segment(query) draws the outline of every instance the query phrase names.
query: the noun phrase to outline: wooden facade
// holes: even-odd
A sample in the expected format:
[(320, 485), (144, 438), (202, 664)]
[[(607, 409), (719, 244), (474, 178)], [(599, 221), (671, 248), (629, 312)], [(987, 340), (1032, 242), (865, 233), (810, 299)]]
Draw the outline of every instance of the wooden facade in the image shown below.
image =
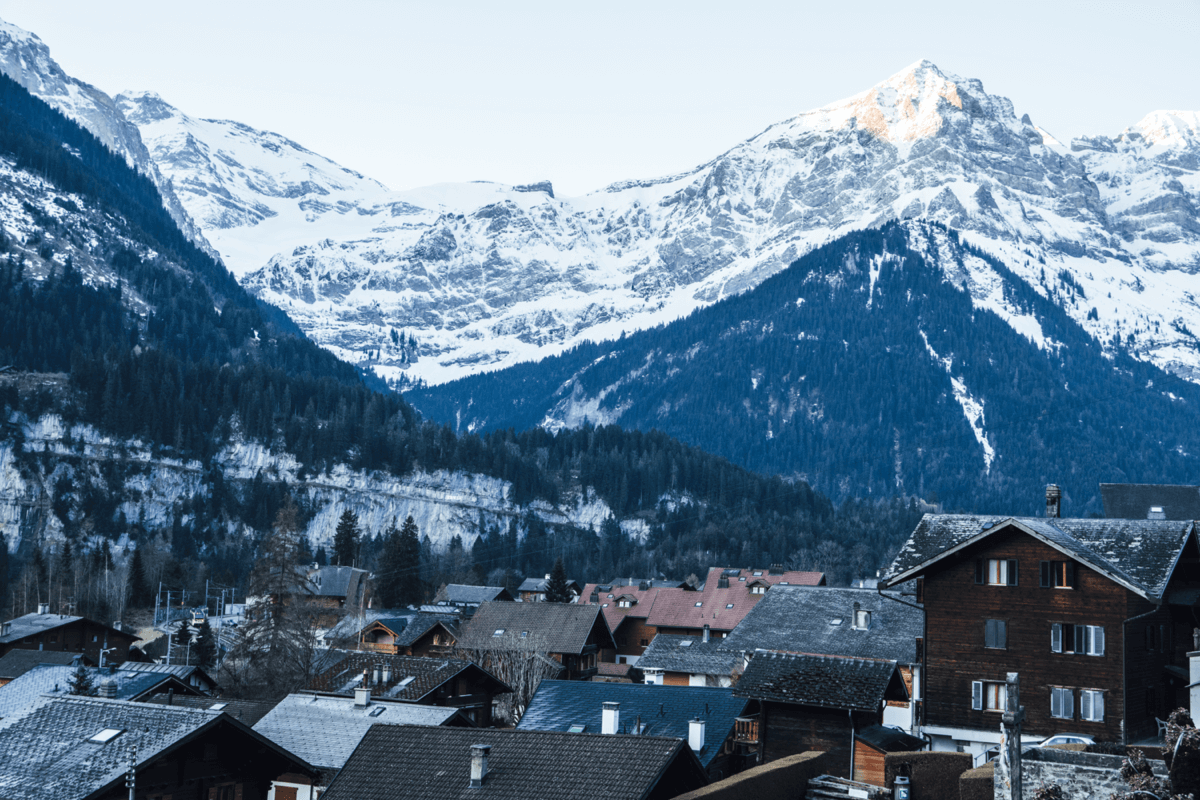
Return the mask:
[[(1007, 672), (1020, 673), (1026, 732), (1040, 737), (1069, 731), (1087, 734), (1099, 741), (1129, 740), (1156, 733), (1155, 716), (1163, 716), (1176, 699), (1167, 665), (1185, 666), (1191, 625), (1167, 604), (1157, 605), (1013, 526), (931, 566), (924, 574), (922, 593), (926, 612), (924, 718), (925, 726), (994, 731), (999, 728), (1000, 710), (988, 709), (991, 685), (1003, 683)], [(1042, 562), (1073, 563), (1073, 586), (1056, 588), (1042, 586)], [(1200, 555), (1189, 541), (1175, 576), (1195, 578)], [(1084, 719), (1082, 705), (1103, 697), (1103, 720)], [(1006, 563), (1004, 584), (987, 583), (992, 561)], [(1084, 626), (1080, 648), (1074, 644), (1074, 626)], [(1052, 715), (1052, 692), (1058, 688), (1057, 715)], [(1003, 627), (1002, 642), (997, 635), (997, 623)], [(1062, 700), (1070, 695), (1069, 712)]]
[(826, 751), (829, 755), (829, 773), (841, 777), (850, 777), (852, 773), (851, 751), (854, 745), (854, 731), (878, 724), (882, 721), (882, 713), (823, 708), (770, 701), (762, 701), (758, 724), (760, 758), (763, 763), (809, 751)]
[(104, 664), (120, 664), (127, 660), (130, 647), (139, 639), (132, 633), (117, 630), (101, 623), (85, 618), (75, 618), (69, 622), (39, 631), (17, 640), (0, 644), (0, 657), (15, 649), (83, 653), (96, 664), (101, 663), (101, 650), (109, 650), (105, 655)]
[[(631, 657), (638, 658), (644, 653), (657, 632), (656, 627), (646, 624), (646, 616), (625, 616), (614, 632), (614, 636), (617, 646), (615, 657)], [(644, 609), (643, 614), (648, 613), (648, 609)]]

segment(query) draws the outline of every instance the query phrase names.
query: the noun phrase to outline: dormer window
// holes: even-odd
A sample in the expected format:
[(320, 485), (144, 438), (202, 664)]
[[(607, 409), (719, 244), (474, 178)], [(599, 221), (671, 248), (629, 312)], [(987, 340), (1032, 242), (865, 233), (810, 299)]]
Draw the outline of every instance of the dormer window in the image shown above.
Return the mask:
[(750, 585), (750, 594), (761, 595), (766, 593), (768, 587), (766, 583), (761, 582), (757, 582)]
[(1166, 519), (1164, 507), (1160, 506), (1151, 506), (1147, 518), (1151, 520), (1164, 520)]
[(870, 624), (871, 612), (864, 610), (856, 610), (854, 613), (854, 621), (853, 628), (859, 630), (867, 630)]
[(627, 608), (631, 607), (632, 603), (628, 600), (622, 600), (618, 601), (618, 608)]

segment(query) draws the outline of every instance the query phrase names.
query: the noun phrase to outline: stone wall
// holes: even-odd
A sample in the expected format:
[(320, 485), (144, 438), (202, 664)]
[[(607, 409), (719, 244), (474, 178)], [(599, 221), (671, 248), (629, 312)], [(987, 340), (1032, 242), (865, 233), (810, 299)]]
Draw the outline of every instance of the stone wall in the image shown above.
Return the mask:
[(827, 773), (830, 760), (826, 753), (811, 751), (786, 757), (745, 771), (697, 790), (678, 796), (675, 800), (752, 800), (794, 800), (805, 795), (808, 781), (812, 778)]
[[(1126, 788), (1119, 773), (1124, 757), (1114, 755), (1105, 755), (1052, 748), (1034, 748), (1023, 754), (1021, 771), (1025, 797), (1030, 797), (1041, 784), (1059, 784), (1068, 800), (1107, 800), (1113, 794)], [(1010, 787), (1003, 782), (997, 769), (994, 781), (994, 800), (1011, 800)], [(1156, 760), (1150, 762), (1155, 774), (1165, 778), (1167, 774), (1165, 763)]]
[(885, 755), (885, 786), (889, 789), (894, 789), (894, 781), (897, 774), (907, 774), (911, 780), (911, 800), (946, 800), (958, 797), (960, 776), (972, 767), (972, 756), (966, 753), (921, 751), (893, 753)]

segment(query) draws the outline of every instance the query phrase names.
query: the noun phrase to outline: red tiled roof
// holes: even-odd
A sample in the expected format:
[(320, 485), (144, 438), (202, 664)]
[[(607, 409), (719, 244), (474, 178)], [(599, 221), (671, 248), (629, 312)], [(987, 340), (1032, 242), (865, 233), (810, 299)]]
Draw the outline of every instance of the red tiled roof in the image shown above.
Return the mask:
[(750, 587), (755, 582), (765, 582), (770, 585), (783, 584), (809, 586), (819, 586), (823, 580), (823, 573), (794, 571), (772, 574), (767, 570), (742, 569), (728, 575), (728, 587), (722, 588), (719, 583), (722, 575), (733, 571), (724, 568), (716, 567), (709, 570), (704, 589), (699, 592), (687, 592), (680, 590), (660, 590), (647, 619), (647, 624), (655, 627), (700, 629), (707, 623), (713, 631), (731, 631), (765, 594), (751, 594)]
[(622, 677), (627, 677), (632, 669), (632, 665), (625, 663), (620, 663), (602, 662), (597, 665), (599, 674), (602, 675)]
[[(618, 627), (626, 617), (647, 618), (659, 592), (686, 592), (679, 589), (653, 588), (642, 590), (637, 586), (612, 586), (610, 591), (598, 591), (598, 586), (609, 586), (609, 584), (599, 584), (589, 583), (585, 587), (577, 602), (581, 604), (590, 604), (589, 599), (594, 591), (599, 595), (598, 603), (602, 608), (602, 613), (608, 623), (610, 630), (615, 633)], [(617, 599), (624, 595), (632, 595), (638, 602), (627, 608), (618, 608)], [(690, 595), (697, 595), (697, 592), (685, 591)]]

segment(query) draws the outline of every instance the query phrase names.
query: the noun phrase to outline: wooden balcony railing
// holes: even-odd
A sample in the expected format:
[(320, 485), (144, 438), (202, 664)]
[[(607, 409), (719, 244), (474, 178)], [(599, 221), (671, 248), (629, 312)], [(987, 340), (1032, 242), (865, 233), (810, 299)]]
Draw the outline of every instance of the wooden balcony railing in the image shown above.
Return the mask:
[(737, 718), (735, 724), (735, 741), (740, 744), (757, 744), (759, 739), (759, 714)]
[(360, 650), (390, 654), (398, 654), (398, 648), (395, 644), (383, 643), (376, 643), (364, 641), (360, 643)]

